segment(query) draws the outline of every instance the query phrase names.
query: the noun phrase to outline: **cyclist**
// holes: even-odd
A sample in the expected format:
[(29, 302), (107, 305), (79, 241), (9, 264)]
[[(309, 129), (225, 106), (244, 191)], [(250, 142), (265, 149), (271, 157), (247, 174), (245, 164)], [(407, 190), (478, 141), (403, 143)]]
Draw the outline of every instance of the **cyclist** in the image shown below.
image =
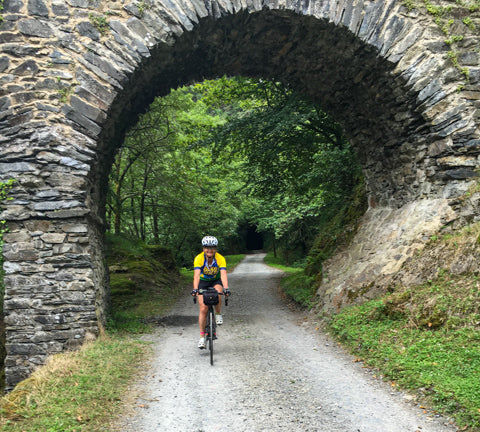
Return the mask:
[[(203, 252), (197, 255), (194, 260), (194, 275), (192, 296), (197, 296), (199, 289), (205, 290), (213, 288), (220, 293), (224, 293), (226, 296), (230, 295), (226, 267), (226, 261), (224, 257), (217, 252), (218, 240), (212, 236), (205, 236), (202, 240)], [(198, 296), (200, 337), (198, 345), (200, 349), (205, 349), (205, 330), (208, 308), (203, 301), (203, 296)], [(221, 297), (218, 304), (215, 307), (217, 325), (223, 325), (223, 318), (221, 314)]]

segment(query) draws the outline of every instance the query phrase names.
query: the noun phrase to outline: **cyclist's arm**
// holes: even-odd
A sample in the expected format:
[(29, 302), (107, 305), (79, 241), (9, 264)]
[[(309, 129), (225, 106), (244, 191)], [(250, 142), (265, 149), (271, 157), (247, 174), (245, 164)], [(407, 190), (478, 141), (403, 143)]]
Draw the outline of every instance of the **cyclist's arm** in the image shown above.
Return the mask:
[(227, 273), (226, 269), (220, 269), (220, 275), (223, 287), (225, 288), (223, 289), (228, 289), (228, 280)]
[(197, 269), (194, 269), (193, 286), (193, 290), (198, 289), (200, 279), (201, 269), (195, 268)]

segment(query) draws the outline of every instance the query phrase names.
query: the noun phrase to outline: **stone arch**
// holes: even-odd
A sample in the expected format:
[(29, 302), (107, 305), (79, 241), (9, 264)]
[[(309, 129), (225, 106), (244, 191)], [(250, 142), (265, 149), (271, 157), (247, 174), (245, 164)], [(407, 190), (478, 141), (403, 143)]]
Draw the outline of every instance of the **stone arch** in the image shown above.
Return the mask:
[(467, 190), (475, 176), (480, 148), (478, 124), (479, 58), (467, 43), (464, 48), (464, 58), (471, 64), (469, 85), (463, 93), (456, 90), (463, 79), (447, 60), (443, 35), (434, 23), (406, 10), (399, 2), (267, 1), (140, 1), (121, 6), (115, 0), (105, 5), (87, 0), (6, 0), (1, 37), (0, 71), (3, 89), (0, 98), (0, 179), (15, 177), (17, 181), (1, 217), (9, 222), (10, 231), (5, 237), (5, 310), (7, 330), (6, 376), (9, 388), (25, 377), (50, 354), (72, 347), (98, 332), (104, 323), (108, 296), (103, 251), (103, 212), (106, 182), (113, 156), (126, 131), (156, 95), (162, 95), (178, 85), (226, 74), (273, 78), (289, 83), (298, 91), (318, 102), (341, 123), (363, 162), (371, 208), (396, 208), (422, 199), (450, 214), (449, 204)]

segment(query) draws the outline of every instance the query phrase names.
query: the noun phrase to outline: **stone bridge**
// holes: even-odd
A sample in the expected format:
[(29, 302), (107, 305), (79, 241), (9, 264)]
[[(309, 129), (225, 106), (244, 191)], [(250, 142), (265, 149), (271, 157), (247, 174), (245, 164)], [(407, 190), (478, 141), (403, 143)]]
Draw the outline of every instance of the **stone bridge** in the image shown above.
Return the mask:
[[(370, 212), (400, 209), (417, 204), (422, 209), (418, 225), (434, 213), (438, 223), (476, 219), (479, 210), (473, 205), (459, 213), (455, 205), (474, 186), (480, 151), (479, 119), (480, 95), (480, 63), (477, 3), (448, 10), (437, 9), (437, 21), (421, 8), (409, 8), (395, 0), (174, 0), (3, 0), (3, 21), (0, 31), (0, 180), (17, 179), (0, 217), (9, 222), (3, 250), (6, 288), (4, 304), (7, 342), (6, 375), (9, 388), (24, 378), (49, 355), (73, 347), (98, 333), (104, 324), (109, 288), (103, 248), (105, 194), (112, 159), (126, 132), (157, 96), (167, 94), (173, 87), (227, 74), (278, 79), (315, 101), (339, 121), (359, 155), (366, 177)], [(443, 12), (452, 18), (442, 25)]]

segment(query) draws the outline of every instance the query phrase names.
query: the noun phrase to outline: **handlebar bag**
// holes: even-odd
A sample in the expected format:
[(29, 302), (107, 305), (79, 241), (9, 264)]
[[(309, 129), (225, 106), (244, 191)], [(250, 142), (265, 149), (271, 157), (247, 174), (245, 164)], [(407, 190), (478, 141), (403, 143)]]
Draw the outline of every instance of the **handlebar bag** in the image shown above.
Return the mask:
[(219, 295), (217, 291), (215, 290), (211, 290), (207, 291), (203, 291), (203, 298), (204, 304), (208, 306), (213, 305), (217, 305), (219, 302)]

